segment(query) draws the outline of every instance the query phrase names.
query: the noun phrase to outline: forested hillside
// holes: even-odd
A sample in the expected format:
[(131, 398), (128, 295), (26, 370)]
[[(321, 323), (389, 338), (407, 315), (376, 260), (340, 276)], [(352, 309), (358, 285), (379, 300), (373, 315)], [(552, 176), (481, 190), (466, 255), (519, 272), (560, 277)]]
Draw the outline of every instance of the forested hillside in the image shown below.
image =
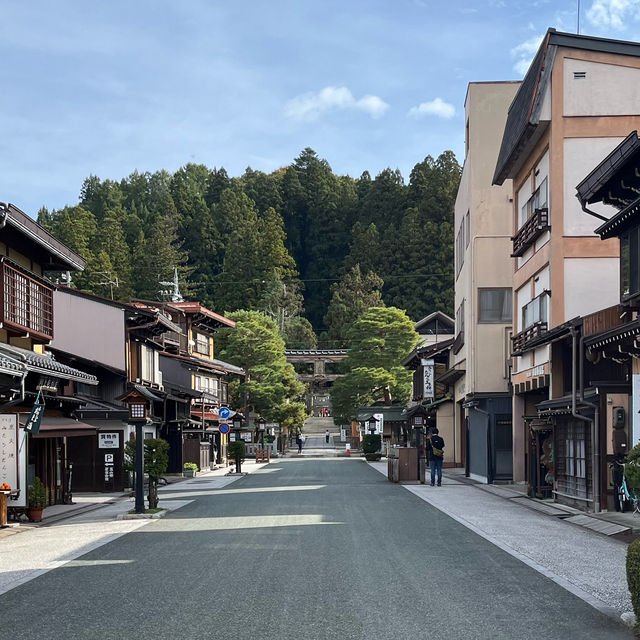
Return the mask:
[(225, 170), (190, 163), (176, 172), (134, 173), (118, 182), (91, 176), (82, 185), (78, 204), (53, 211), (39, 210), (38, 221), (88, 261), (85, 273), (72, 275), (73, 286), (118, 299), (162, 299), (177, 267), (181, 293), (220, 313), (243, 309), (263, 310), (277, 321), (289, 347), (314, 346), (317, 333), (322, 347), (345, 345), (346, 329), (361, 308), (384, 305), (404, 308), (414, 321), (435, 310), (453, 312), (453, 208), (461, 171), (452, 151), (443, 152), (436, 160), (429, 156), (413, 168), (407, 185), (399, 171), (386, 169), (373, 179), (366, 171), (358, 179), (334, 174), (329, 164), (307, 148), (290, 165), (268, 174), (248, 168), (240, 178), (230, 178)]

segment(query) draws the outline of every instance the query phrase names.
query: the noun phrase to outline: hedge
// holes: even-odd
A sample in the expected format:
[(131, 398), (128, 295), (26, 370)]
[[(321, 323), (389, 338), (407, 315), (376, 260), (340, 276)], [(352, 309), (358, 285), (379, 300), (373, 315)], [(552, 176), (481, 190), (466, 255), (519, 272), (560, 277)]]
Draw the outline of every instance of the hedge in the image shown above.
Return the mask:
[(640, 621), (640, 538), (632, 542), (628, 547), (626, 559), (626, 568), (628, 587), (630, 592), (634, 612), (638, 621)]

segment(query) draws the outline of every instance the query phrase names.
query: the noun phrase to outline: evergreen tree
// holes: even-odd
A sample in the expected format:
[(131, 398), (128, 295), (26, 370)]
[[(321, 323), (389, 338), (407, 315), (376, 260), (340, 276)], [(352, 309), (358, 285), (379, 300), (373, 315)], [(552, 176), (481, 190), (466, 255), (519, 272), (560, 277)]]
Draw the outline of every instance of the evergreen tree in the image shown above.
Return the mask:
[(413, 328), (413, 324), (404, 311), (396, 308), (373, 307), (367, 310), (353, 324), (350, 331), (350, 351), (344, 363), (348, 370), (347, 374), (335, 382), (330, 393), (335, 415), (341, 423), (348, 423), (355, 419), (356, 412), (360, 407), (382, 402), (389, 404), (394, 401), (402, 405), (406, 404), (410, 396), (412, 373), (402, 366), (402, 362), (418, 342), (418, 335)]
[(303, 395), (305, 388), (303, 384), (299, 382), (291, 364), (287, 362), (284, 353), (284, 342), (274, 321), (259, 312), (242, 310), (227, 315), (237, 323), (234, 329), (224, 329), (219, 332), (216, 342), (219, 356), (224, 360), (243, 368), (245, 372), (245, 380), (234, 387), (233, 403), (238, 407), (249, 407), (266, 419), (281, 422), (291, 415), (291, 411), (286, 409), (287, 404), (296, 404)]
[(331, 285), (332, 297), (324, 321), (327, 328), (327, 348), (342, 348), (348, 346), (348, 337), (351, 326), (360, 315), (370, 308), (385, 306), (380, 293), (384, 282), (373, 272), (368, 270), (363, 277), (360, 267), (357, 263), (343, 277), (339, 282)]

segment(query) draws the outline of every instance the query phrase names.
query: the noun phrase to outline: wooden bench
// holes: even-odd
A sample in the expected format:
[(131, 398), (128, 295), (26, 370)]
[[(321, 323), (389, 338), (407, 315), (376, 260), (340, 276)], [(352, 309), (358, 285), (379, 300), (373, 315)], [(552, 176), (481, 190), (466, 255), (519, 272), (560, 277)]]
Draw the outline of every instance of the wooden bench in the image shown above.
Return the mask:
[(255, 451), (255, 459), (256, 463), (263, 462), (270, 462), (270, 457), (271, 449), (266, 449), (262, 450), (257, 448)]

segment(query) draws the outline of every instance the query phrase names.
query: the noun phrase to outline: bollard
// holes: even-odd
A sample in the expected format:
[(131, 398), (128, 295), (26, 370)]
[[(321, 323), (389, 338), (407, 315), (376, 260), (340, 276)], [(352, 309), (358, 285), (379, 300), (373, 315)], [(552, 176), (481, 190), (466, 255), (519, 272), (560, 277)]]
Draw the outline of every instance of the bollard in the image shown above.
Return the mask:
[(346, 443), (346, 455), (349, 456), (350, 456), (351, 445), (350, 443)]

